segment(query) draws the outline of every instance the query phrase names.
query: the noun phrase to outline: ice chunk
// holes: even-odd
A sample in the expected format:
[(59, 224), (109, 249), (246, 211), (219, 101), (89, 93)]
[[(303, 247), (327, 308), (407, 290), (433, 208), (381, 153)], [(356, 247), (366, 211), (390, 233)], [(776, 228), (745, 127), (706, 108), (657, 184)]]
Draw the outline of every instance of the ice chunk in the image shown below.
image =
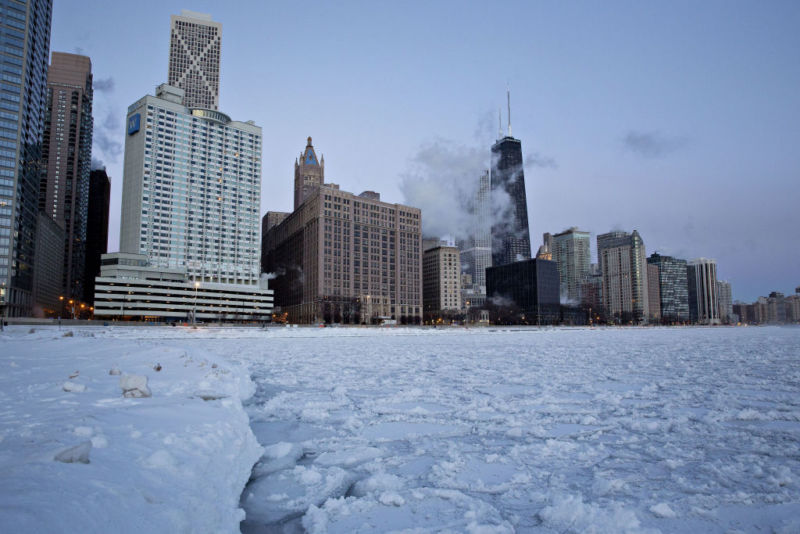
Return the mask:
[(63, 450), (55, 455), (54, 460), (65, 463), (78, 463), (89, 464), (89, 456), (92, 446), (92, 441), (86, 441), (74, 446)]
[(657, 504), (650, 507), (649, 509), (652, 513), (658, 517), (663, 518), (673, 518), (677, 517), (677, 515), (666, 502), (662, 502)]
[(252, 480), (245, 489), (242, 503), (246, 511), (247, 523), (262, 525), (273, 525), (290, 518), (297, 517), (303, 513), (312, 505), (321, 506), (327, 499), (343, 496), (355, 478), (352, 474), (337, 467), (322, 469), (315, 467), (296, 466), (292, 469), (287, 469)]
[(133, 398), (150, 397), (151, 393), (147, 384), (148, 380), (146, 376), (140, 375), (122, 375), (120, 379), (120, 386), (123, 391), (123, 396), (126, 397)]
[(120, 375), (121, 373), (120, 369), (116, 366), (113, 366), (109, 371), (109, 375)]
[(325, 452), (319, 455), (315, 461), (316, 464), (324, 466), (331, 466), (335, 465), (346, 466), (351, 466), (363, 463), (369, 460), (380, 457), (383, 453), (380, 449), (373, 447), (359, 447), (337, 451)]
[(80, 384), (72, 381), (67, 381), (63, 383), (62, 389), (66, 392), (83, 392), (86, 390), (86, 386), (84, 384)]

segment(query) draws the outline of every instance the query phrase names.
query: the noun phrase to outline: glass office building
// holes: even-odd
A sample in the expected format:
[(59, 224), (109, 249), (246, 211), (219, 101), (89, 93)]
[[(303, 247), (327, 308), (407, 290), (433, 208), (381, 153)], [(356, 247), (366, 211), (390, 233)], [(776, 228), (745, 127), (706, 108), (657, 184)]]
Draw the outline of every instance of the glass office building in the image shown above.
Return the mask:
[(4, 313), (9, 316), (31, 315), (32, 309), (33, 272), (35, 265), (35, 251), (43, 123), (46, 110), (46, 89), (52, 7), (52, 0), (30, 0), (26, 2), (11, 0), (0, 0), (0, 66), (2, 73), (0, 84), (0, 308), (5, 307)]
[(688, 287), (687, 276), (687, 264), (686, 260), (661, 255), (654, 253), (647, 259), (647, 263), (658, 267), (658, 278), (660, 294), (661, 320), (666, 323), (681, 323), (689, 321)]

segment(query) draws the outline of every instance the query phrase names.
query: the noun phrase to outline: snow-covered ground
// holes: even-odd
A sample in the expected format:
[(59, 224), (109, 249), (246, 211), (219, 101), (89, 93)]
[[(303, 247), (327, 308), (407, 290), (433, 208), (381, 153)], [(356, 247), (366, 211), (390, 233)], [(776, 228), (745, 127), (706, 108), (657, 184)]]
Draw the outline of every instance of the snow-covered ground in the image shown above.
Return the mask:
[[(526, 532), (543, 533), (586, 532), (800, 532), (800, 328), (573, 329), (308, 329), (72, 328), (74, 337), (60, 337), (65, 330), (16, 328), (0, 338), (0, 521), (9, 531), (234, 532), (245, 508), (244, 532)], [(115, 365), (124, 373), (148, 375), (152, 398), (123, 398), (118, 377), (107, 374)], [(90, 440), (89, 464), (54, 462), (55, 454)], [(250, 417), (251, 435), (240, 400)]]

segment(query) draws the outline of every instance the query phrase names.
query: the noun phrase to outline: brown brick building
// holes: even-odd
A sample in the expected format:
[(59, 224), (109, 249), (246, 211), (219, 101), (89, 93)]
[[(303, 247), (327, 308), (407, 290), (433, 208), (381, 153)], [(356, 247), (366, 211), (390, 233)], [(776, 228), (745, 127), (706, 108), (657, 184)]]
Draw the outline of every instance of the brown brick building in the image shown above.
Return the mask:
[(276, 275), (269, 285), (275, 291), (275, 304), (288, 314), (290, 322), (306, 323), (325, 322), (356, 324), (373, 323), (386, 319), (394, 319), (400, 324), (418, 324), (422, 319), (421, 212), (417, 208), (382, 202), (378, 193), (368, 191), (358, 195), (340, 190), (336, 184), (320, 184), (307, 190), (308, 195), (296, 210), (264, 233), (262, 252), (262, 271)]

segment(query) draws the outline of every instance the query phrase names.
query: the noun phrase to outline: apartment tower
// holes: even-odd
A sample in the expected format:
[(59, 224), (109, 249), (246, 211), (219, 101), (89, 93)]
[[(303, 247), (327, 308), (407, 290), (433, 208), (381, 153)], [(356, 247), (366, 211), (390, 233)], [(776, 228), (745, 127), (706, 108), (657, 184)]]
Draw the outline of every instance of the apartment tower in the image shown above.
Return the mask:
[(621, 231), (615, 231), (597, 236), (598, 258), (602, 275), (602, 286), (603, 306), (607, 315), (623, 322), (646, 322), (650, 311), (647, 278), (647, 267), (644, 242), (635, 229), (631, 234)]
[(42, 159), (45, 164), (40, 185), (39, 209), (52, 218), (64, 231), (64, 261), (62, 273), (62, 294), (66, 299), (84, 300), (85, 283), (85, 265), (93, 122), (92, 106), (93, 100), (91, 61), (89, 57), (69, 53), (53, 52), (47, 79), (47, 111), (45, 120)]

